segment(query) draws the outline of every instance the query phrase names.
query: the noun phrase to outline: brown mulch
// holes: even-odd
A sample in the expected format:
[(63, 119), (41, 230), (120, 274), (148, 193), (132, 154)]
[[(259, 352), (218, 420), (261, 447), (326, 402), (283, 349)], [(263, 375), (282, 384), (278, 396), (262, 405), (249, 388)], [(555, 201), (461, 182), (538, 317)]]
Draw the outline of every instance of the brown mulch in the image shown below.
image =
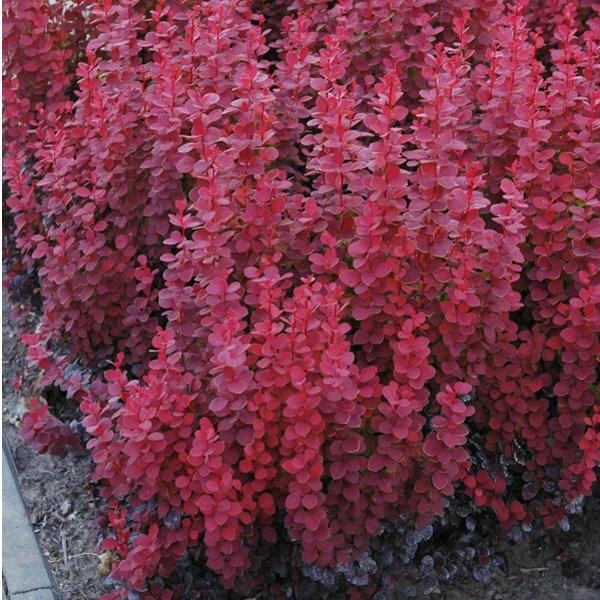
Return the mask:
[[(39, 544), (51, 568), (62, 600), (98, 600), (107, 590), (97, 572), (98, 559), (95, 553), (97, 541), (92, 524), (95, 513), (93, 487), (86, 481), (90, 466), (88, 458), (60, 458), (35, 453), (20, 437), (17, 427), (20, 423), (20, 417), (28, 405), (28, 400), (39, 392), (36, 388), (37, 373), (27, 367), (26, 351), (20, 340), (22, 321), (10, 312), (10, 307), (3, 297), (3, 359), (2, 380), (3, 392), (2, 405), (3, 423), (2, 432), (10, 447), (19, 475), (19, 484), (22, 497)], [(28, 325), (32, 329), (36, 319), (32, 316)], [(11, 540), (4, 540), (8, 546)]]

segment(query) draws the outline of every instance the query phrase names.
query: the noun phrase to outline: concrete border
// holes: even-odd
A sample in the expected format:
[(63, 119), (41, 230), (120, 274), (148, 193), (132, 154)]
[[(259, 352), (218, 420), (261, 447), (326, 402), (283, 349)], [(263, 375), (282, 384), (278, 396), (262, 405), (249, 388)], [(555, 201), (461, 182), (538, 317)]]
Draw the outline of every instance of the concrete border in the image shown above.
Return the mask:
[(6, 600), (56, 600), (60, 597), (56, 592), (54, 582), (46, 561), (38, 545), (18, 488), (18, 474), (6, 438), (2, 436), (2, 547), (2, 573), (6, 582), (7, 594)]

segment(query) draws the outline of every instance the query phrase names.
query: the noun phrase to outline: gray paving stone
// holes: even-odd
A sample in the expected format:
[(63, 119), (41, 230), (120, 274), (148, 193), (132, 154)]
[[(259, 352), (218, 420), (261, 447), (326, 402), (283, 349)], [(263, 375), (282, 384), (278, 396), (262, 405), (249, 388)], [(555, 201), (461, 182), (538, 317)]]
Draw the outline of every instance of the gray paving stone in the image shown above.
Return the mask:
[(11, 600), (55, 600), (55, 597), (51, 589), (45, 588), (44, 589), (34, 590), (26, 592), (11, 595)]
[(22, 501), (16, 482), (17, 478), (16, 470), (5, 439), (3, 439), (2, 476), (2, 501), (3, 515), (2, 519), (3, 533), (2, 556), (2, 572), (5, 578), (8, 595), (10, 600), (49, 600), (54, 598), (51, 590), (53, 584), (43, 556), (38, 546)]

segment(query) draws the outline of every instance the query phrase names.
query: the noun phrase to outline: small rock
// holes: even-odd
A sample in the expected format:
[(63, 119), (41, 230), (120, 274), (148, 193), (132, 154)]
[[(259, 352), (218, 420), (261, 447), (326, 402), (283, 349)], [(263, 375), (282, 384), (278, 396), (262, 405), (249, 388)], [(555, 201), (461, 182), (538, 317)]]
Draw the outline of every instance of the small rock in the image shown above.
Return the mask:
[(70, 501), (71, 500), (66, 499), (66, 500), (62, 502), (59, 508), (59, 513), (64, 516), (65, 515), (71, 510), (72, 505)]

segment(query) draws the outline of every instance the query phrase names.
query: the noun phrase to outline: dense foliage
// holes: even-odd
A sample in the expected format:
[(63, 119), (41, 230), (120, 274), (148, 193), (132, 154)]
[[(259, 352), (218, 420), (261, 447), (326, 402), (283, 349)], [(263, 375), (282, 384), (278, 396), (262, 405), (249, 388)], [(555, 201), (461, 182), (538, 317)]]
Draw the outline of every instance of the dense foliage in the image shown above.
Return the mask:
[(14, 296), (39, 288), (43, 312), (39, 329), (26, 337), (30, 358), (44, 369), (43, 385), (55, 385), (79, 403), (84, 417), (79, 427), (62, 424), (36, 401), (24, 421), (24, 434), (41, 451), (77, 451), (83, 434), (105, 502), (98, 519), (104, 531), (100, 548), (112, 554), (113, 598), (233, 597), (259, 591), (270, 597), (384, 598), (430, 591), (452, 576), (486, 576), (498, 536), (514, 540), (536, 524), (565, 527), (590, 494), (600, 459), (600, 419), (597, 363), (600, 349), (600, 4), (589, 0), (339, 0), (252, 1), (248, 0), (76, 0), (6, 0), (4, 10), (4, 178), (9, 191), (5, 259)]

